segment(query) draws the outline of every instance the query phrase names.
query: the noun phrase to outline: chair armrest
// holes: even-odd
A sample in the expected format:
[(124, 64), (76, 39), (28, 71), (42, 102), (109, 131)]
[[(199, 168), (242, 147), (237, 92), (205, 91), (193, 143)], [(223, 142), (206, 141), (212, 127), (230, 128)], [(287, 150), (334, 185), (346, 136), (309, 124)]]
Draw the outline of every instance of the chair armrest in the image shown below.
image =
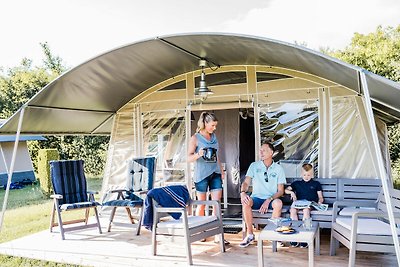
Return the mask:
[(336, 206), (336, 208), (343, 207), (349, 207), (347, 206), (354, 207), (374, 207), (376, 206), (376, 202), (374, 201), (339, 201), (335, 201), (333, 205), (333, 207), (334, 211)]
[(186, 208), (181, 208), (165, 207), (154, 207), (154, 212), (161, 213), (166, 213), (177, 212), (184, 213), (186, 210)]
[(90, 194), (95, 195), (93, 194), (98, 194), (99, 192), (98, 191), (94, 191), (88, 190), (87, 193)]
[[(365, 211), (355, 212), (352, 216), (352, 220), (356, 220), (360, 217), (367, 218), (384, 218), (388, 217), (388, 214), (380, 211), (370, 211), (372, 212)], [(393, 212), (394, 218), (400, 218), (400, 213), (398, 212)]]
[(55, 199), (63, 199), (63, 196), (59, 194), (54, 194), (49, 196), (52, 198)]
[(110, 193), (119, 193), (126, 192), (129, 190), (123, 189), (114, 189), (107, 192)]
[[(113, 189), (111, 190), (110, 190), (106, 193), (120, 193), (122, 194), (124, 192), (131, 192), (130, 190), (124, 189)], [(131, 191), (135, 194), (147, 194), (149, 190), (144, 190), (142, 191)]]

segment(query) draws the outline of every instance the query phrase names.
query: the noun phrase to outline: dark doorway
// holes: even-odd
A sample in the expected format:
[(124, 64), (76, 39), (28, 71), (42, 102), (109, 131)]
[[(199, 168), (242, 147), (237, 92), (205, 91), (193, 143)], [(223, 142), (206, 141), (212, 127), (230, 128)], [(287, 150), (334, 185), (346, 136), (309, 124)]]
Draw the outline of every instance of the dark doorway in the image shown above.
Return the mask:
[[(240, 185), (245, 177), (247, 170), (251, 163), (255, 161), (255, 140), (254, 121), (253, 110), (239, 110), (239, 132), (238, 130), (239, 138), (239, 155), (240, 177)], [(237, 233), (242, 230), (242, 205), (241, 207), (239, 191), (234, 198), (229, 198), (228, 204), (229, 202), (228, 208), (224, 210), (223, 217), (224, 228), (225, 232), (233, 233)]]
[(240, 149), (239, 157), (240, 167), (241, 181), (243, 181), (247, 170), (251, 163), (255, 161), (255, 140), (254, 121), (253, 110), (246, 110), (245, 112), (241, 112), (241, 115), (239, 121), (240, 126), (239, 137), (239, 151)]

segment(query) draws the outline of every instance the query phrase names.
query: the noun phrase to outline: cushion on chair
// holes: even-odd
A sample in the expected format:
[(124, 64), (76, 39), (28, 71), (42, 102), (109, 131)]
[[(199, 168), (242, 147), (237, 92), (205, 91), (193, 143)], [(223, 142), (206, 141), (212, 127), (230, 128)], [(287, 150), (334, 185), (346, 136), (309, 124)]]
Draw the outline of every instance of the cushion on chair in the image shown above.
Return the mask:
[(126, 183), (127, 188), (135, 192), (138, 191), (147, 191), (153, 188), (155, 171), (155, 157), (145, 157), (143, 158), (134, 158), (128, 162), (128, 174), (127, 185)]
[[(202, 225), (218, 220), (219, 219), (215, 216), (188, 216), (188, 224), (189, 228), (194, 228), (194, 227)], [(160, 222), (157, 224), (157, 228), (165, 228), (182, 229), (183, 227), (183, 222), (181, 217), (180, 219), (176, 220), (172, 220), (172, 219), (168, 221)]]
[(365, 212), (376, 211), (376, 209), (372, 207), (344, 207), (339, 213), (339, 215), (344, 216), (352, 216), (354, 213), (359, 212)]
[(60, 205), (60, 209), (63, 210), (77, 209), (82, 208), (86, 208), (99, 206), (101, 205), (97, 202), (77, 202), (79, 203), (65, 204)]
[(59, 200), (59, 204), (64, 204), (82, 202), (87, 202), (88, 200), (86, 180), (84, 172), (83, 160), (64, 160), (60, 161), (50, 161), (50, 170), (54, 193), (59, 194), (63, 196), (63, 198)]
[[(389, 224), (374, 218), (359, 218), (358, 221), (357, 234), (370, 235), (385, 235), (390, 236), (392, 235), (391, 231), (390, 226)], [(352, 218), (346, 217), (337, 217), (335, 222), (349, 230), (350, 230), (351, 226)], [(400, 234), (400, 229), (397, 229), (397, 233)]]
[(124, 207), (132, 207), (141, 206), (143, 205), (143, 201), (142, 199), (136, 200), (124, 200), (121, 199), (117, 200), (113, 200), (105, 202), (101, 205), (105, 206), (109, 206)]

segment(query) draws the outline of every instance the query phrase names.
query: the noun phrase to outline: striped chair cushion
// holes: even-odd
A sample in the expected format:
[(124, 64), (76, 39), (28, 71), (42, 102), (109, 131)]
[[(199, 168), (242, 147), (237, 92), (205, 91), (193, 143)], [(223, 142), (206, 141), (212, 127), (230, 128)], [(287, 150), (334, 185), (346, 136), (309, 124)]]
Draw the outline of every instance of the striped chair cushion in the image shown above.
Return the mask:
[(76, 203), (66, 204), (60, 205), (60, 209), (65, 211), (66, 210), (77, 209), (84, 208), (88, 208), (93, 207), (100, 206), (100, 203), (96, 202), (80, 202)]
[(103, 206), (109, 206), (126, 207), (131, 207), (142, 206), (143, 204), (143, 200), (133, 200), (135, 201), (129, 200), (124, 200), (120, 199), (118, 200), (114, 200), (108, 201), (103, 203)]
[(50, 166), (51, 178), (53, 186), (54, 193), (62, 195), (64, 199), (60, 199), (60, 205), (65, 204), (84, 202), (88, 202), (87, 188), (86, 179), (84, 173), (83, 160), (63, 160), (61, 161), (50, 161)]
[(129, 160), (128, 165), (128, 177), (126, 187), (130, 190), (134, 192), (141, 191), (147, 191), (153, 188), (155, 172), (155, 166), (156, 162), (155, 157), (145, 157), (143, 158), (136, 158)]

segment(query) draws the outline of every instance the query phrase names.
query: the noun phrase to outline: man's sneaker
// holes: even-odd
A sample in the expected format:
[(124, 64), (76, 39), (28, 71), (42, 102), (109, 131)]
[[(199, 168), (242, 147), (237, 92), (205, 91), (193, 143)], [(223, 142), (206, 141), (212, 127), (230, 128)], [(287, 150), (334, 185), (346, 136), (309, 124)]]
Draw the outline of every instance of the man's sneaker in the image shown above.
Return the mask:
[(307, 248), (308, 247), (308, 243), (302, 242), (301, 244), (300, 242), (300, 247), (303, 248)]
[(248, 246), (255, 240), (255, 236), (253, 235), (249, 235), (239, 244), (239, 248), (240, 247), (244, 248)]
[(290, 242), (290, 246), (293, 247), (298, 247), (300, 244), (297, 242)]

